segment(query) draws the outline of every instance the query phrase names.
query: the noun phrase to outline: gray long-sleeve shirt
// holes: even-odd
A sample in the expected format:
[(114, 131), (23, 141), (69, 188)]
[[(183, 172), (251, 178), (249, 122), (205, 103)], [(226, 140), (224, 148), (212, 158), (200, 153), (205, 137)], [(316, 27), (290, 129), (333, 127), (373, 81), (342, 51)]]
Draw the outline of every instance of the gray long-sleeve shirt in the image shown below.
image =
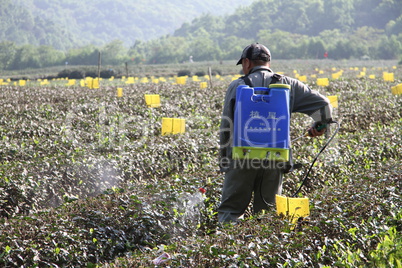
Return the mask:
[[(298, 112), (306, 114), (310, 116), (316, 121), (329, 120), (331, 117), (331, 109), (329, 104), (329, 100), (318, 92), (310, 89), (307, 85), (293, 78), (283, 76), (278, 83), (291, 85), (289, 93), (289, 105), (290, 113)], [(245, 85), (244, 79), (240, 78), (231, 82), (226, 93), (220, 129), (220, 166), (225, 165), (231, 160), (233, 131), (234, 113), (236, 97), (236, 90), (239, 85)], [(268, 87), (272, 80), (274, 74), (272, 70), (265, 66), (257, 66), (251, 70), (248, 76), (254, 88), (255, 87)]]

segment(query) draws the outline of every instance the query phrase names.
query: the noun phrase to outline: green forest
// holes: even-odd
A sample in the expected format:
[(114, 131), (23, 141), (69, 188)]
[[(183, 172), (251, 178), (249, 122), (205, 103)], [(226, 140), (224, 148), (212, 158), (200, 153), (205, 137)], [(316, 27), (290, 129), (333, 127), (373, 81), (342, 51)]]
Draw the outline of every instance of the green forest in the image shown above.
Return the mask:
[(103, 45), (117, 39), (122, 40), (126, 46), (132, 45), (135, 40), (148, 40), (172, 33), (185, 22), (205, 13), (220, 15), (231, 13), (239, 6), (251, 4), (252, 0), (223, 0), (218, 2), (211, 0), (173, 0), (162, 2), (154, 0), (88, 0), (84, 1), (74, 0), (2, 0), (0, 14), (1, 40), (13, 41), (20, 45), (24, 44), (47, 45), (64, 50), (90, 44)]
[[(119, 65), (129, 62), (133, 64), (162, 64), (187, 62), (191, 56), (194, 61), (212, 61), (235, 60), (248, 43), (257, 42), (267, 45), (271, 50), (273, 59), (320, 59), (327, 55), (331, 59), (402, 59), (402, 1), (392, 0), (287, 0), (283, 1), (265, 0), (254, 1), (251, 5), (238, 7), (232, 14), (217, 15), (206, 12), (189, 22), (184, 23), (174, 31), (148, 40), (145, 36), (145, 29), (151, 37), (163, 32), (162, 27), (168, 24), (169, 16), (181, 16), (178, 8), (175, 13), (168, 12), (180, 6), (177, 2), (161, 5), (138, 5), (128, 4), (125, 8), (136, 12), (124, 14), (120, 11), (124, 1), (90, 1), (83, 3), (71, 0), (58, 4), (59, 9), (55, 11), (55, 1), (39, 0), (25, 1), (25, 7), (17, 4), (24, 1), (13, 1), (5, 0), (0, 11), (0, 69), (9, 70), (49, 67), (67, 64), (74, 65), (97, 65), (99, 51), (102, 55), (102, 65)], [(139, 10), (145, 12), (151, 18), (145, 23), (141, 24)], [(131, 16), (137, 30), (142, 29), (141, 33), (135, 33), (133, 28), (128, 27)], [(138, 36), (135, 40), (128, 44), (124, 36)], [(48, 7), (51, 12), (41, 13), (32, 6), (42, 7), (42, 12)], [(114, 40), (106, 38), (106, 32), (117, 34)], [(201, 9), (202, 1), (196, 1), (195, 7)], [(88, 38), (79, 37), (78, 28)], [(59, 26), (63, 20), (70, 28)], [(186, 5), (182, 5), (184, 9), (191, 9)], [(91, 9), (91, 3), (98, 8)], [(71, 10), (62, 14), (61, 10)], [(59, 17), (58, 23), (53, 17)], [(101, 43), (100, 39), (109, 41)], [(94, 19), (89, 22), (88, 17)]]

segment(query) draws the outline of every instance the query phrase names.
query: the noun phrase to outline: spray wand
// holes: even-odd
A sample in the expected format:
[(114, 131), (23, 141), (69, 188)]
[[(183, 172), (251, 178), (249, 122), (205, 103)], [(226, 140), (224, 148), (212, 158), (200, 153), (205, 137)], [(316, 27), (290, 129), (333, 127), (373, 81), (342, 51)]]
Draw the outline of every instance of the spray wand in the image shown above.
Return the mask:
[[(340, 125), (337, 121), (333, 121), (331, 118), (328, 122), (324, 123), (320, 122), (316, 122), (313, 126), (317, 131), (321, 131), (322, 129), (327, 128), (327, 124), (337, 124), (337, 128), (332, 135), (328, 140), (325, 145), (321, 148), (319, 152), (315, 157), (305, 175), (298, 189), (291, 197), (295, 197), (300, 191), (302, 187), (305, 183), (307, 180), (308, 176), (314, 165), (319, 156), (331, 142), (339, 130), (340, 126)], [(309, 131), (302, 135), (302, 136), (295, 138), (292, 142), (301, 138), (309, 136), (313, 136), (310, 129)], [(261, 197), (264, 203), (268, 206), (269, 204), (264, 198), (262, 194), (262, 192), (260, 192)], [(262, 181), (261, 179), (261, 183), (262, 185)]]
[[(327, 124), (332, 124), (337, 124), (337, 128), (336, 129), (332, 135), (318, 153), (315, 157), (305, 175), (298, 189), (291, 197), (295, 197), (300, 191), (302, 187), (306, 182), (308, 178), (308, 176), (319, 156), (326, 148), (332, 141), (335, 136), (339, 130), (340, 126), (340, 124), (336, 121), (332, 121), (332, 120), (326, 123), (316, 123), (315, 128), (319, 131), (327, 127)], [(311, 134), (310, 130), (309, 132), (293, 140), (294, 141), (302, 137), (306, 136), (311, 135)]]

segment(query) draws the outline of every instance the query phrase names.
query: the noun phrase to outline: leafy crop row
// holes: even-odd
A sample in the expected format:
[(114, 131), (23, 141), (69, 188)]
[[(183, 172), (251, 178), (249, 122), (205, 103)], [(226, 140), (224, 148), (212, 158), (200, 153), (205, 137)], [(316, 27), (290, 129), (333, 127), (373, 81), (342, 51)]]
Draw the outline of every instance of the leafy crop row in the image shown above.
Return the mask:
[[(339, 95), (339, 108), (335, 108), (335, 115), (342, 125), (335, 140), (319, 159), (302, 193), (310, 199), (311, 216), (293, 230), (290, 223), (276, 215), (274, 209), (257, 216), (247, 215), (242, 223), (232, 226), (218, 226), (216, 216), (223, 176), (218, 172), (217, 161), (219, 124), (223, 98), (228, 81), (214, 83), (214, 88), (200, 89), (194, 82), (186, 85), (158, 84), (135, 84), (124, 87), (124, 97), (115, 97), (115, 85), (108, 85), (95, 90), (76, 87), (41, 86), (19, 87), (12, 86), (2, 87), (0, 93), (1, 110), (0, 123), (0, 264), (4, 266), (94, 266), (102, 264), (107, 267), (141, 266), (146, 268), (164, 250), (171, 255), (170, 265), (177, 267), (315, 267), (329, 266), (360, 267), (370, 266), (387, 267), (400, 265), (402, 220), (401, 202), (401, 153), (400, 138), (402, 127), (401, 97), (390, 94), (390, 83), (362, 78), (331, 81), (330, 86), (319, 89), (325, 95)], [(314, 140), (306, 138), (294, 142), (295, 160), (304, 167), (286, 176), (283, 193), (288, 196), (294, 193), (307, 165), (325, 142), (325, 138)], [(161, 136), (161, 117), (178, 117), (186, 119), (186, 134)], [(207, 190), (205, 202), (193, 211), (188, 210), (186, 200), (202, 186)], [(310, 122), (305, 116), (295, 115), (292, 124), (292, 138), (299, 136)], [(161, 94), (162, 108), (146, 108), (143, 95), (150, 93)]]

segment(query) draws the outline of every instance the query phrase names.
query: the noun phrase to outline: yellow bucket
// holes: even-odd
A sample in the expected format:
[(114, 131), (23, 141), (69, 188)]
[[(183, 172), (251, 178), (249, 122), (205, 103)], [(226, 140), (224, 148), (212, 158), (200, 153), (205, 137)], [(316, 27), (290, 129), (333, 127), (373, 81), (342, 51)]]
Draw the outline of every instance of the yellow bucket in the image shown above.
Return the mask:
[(152, 108), (159, 107), (161, 106), (160, 99), (160, 95), (158, 94), (145, 94), (144, 97), (145, 97), (145, 101), (147, 106)]
[(307, 198), (291, 198), (278, 195), (276, 195), (276, 204), (277, 214), (282, 216), (288, 219), (294, 224), (301, 218), (302, 218), (306, 217), (310, 215), (309, 203), (309, 199)]
[(402, 84), (399, 84), (391, 88), (392, 94), (397, 95), (402, 94)]
[(176, 80), (177, 85), (178, 84), (185, 85), (186, 83), (186, 81), (187, 77), (183, 76), (179, 77), (177, 77)]
[(330, 104), (331, 104), (333, 108), (337, 108), (338, 106), (338, 97), (335, 95), (331, 96), (327, 96), (328, 100), (329, 98)]
[(394, 82), (394, 73), (383, 72), (383, 80), (385, 81)]
[(184, 133), (185, 131), (185, 119), (177, 118), (164, 118), (166, 117), (162, 118), (162, 128), (161, 132), (162, 135), (175, 134)]
[(123, 95), (123, 88), (117, 88), (117, 97), (122, 97)]
[(317, 85), (320, 86), (328, 86), (329, 84), (329, 79), (327, 78), (317, 78)]
[(203, 88), (207, 88), (208, 86), (207, 82), (201, 82), (200, 84), (200, 88), (203, 89)]

